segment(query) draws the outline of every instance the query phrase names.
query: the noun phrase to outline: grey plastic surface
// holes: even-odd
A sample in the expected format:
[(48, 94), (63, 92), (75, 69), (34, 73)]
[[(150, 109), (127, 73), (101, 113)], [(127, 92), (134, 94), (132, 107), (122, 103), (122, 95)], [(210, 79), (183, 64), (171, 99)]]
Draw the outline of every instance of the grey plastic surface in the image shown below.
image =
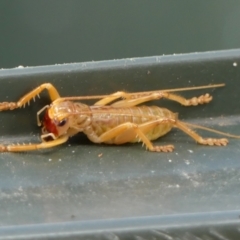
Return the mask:
[[(207, 147), (198, 145), (190, 138), (179, 130), (173, 130), (172, 133), (154, 142), (160, 144), (175, 144), (174, 153), (152, 153), (147, 151), (138, 144), (130, 144), (119, 146), (96, 145), (92, 143), (83, 135), (76, 136), (66, 144), (49, 150), (26, 153), (4, 153), (0, 155), (0, 237), (30, 239), (83, 237), (87, 236), (94, 239), (144, 239), (151, 235), (152, 239), (199, 239), (222, 239), (215, 236), (237, 236), (239, 232), (240, 194), (239, 158), (240, 140), (232, 139), (227, 147)], [(164, 56), (96, 62), (78, 63), (61, 65), (0, 70), (0, 101), (16, 101), (25, 93), (44, 82), (51, 82), (56, 86), (62, 96), (105, 94), (121, 90), (132, 92), (202, 85), (217, 83), (226, 83), (226, 87), (222, 88), (180, 93), (188, 97), (210, 92), (214, 98), (211, 103), (203, 106), (185, 108), (176, 103), (165, 100), (157, 101), (151, 104), (167, 107), (175, 112), (179, 112), (179, 118), (185, 121), (240, 135), (239, 85), (240, 81), (240, 50), (225, 51), (169, 56)], [(49, 102), (46, 93), (41, 98), (24, 109), (0, 113), (0, 143), (23, 142), (38, 141), (40, 130), (36, 125), (36, 111)], [(204, 136), (215, 136), (214, 134), (198, 131)]]

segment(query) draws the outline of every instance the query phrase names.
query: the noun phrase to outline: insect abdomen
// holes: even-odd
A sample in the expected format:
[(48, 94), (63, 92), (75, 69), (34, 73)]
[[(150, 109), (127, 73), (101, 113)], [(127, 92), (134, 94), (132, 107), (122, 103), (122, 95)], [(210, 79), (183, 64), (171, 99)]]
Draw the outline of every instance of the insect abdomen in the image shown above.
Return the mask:
[[(177, 116), (176, 114), (164, 108), (160, 108), (156, 106), (145, 106), (125, 108), (114, 108), (110, 106), (104, 107), (96, 107), (92, 108), (92, 130), (99, 136), (111, 129), (112, 129), (124, 123), (129, 122), (139, 125), (156, 120), (167, 119), (172, 119), (176, 120)], [(173, 125), (170, 121), (168, 123), (160, 124), (145, 133), (149, 140), (153, 140), (158, 138), (164, 135), (172, 129)], [(134, 138), (129, 141), (134, 142), (138, 141), (138, 139)], [(113, 141), (107, 143), (115, 143), (113, 138)]]

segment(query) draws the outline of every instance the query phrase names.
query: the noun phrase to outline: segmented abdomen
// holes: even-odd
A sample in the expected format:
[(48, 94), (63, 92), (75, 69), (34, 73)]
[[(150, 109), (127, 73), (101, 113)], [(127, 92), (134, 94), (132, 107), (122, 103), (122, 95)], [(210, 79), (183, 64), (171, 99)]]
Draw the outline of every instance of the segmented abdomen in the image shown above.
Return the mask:
[[(124, 108), (116, 108), (109, 106), (100, 106), (102, 107), (94, 106), (90, 107), (92, 114), (91, 125), (94, 132), (99, 136), (107, 131), (124, 123), (129, 122), (137, 124), (139, 126), (144, 123), (149, 122), (156, 120), (171, 119), (175, 121), (178, 115), (164, 108), (160, 108), (156, 106), (144, 106)], [(165, 121), (164, 123), (156, 125), (154, 128), (150, 128), (148, 132), (144, 132), (150, 141), (156, 139), (170, 131), (173, 126), (173, 122), (170, 121), (168, 122)], [(138, 139), (133, 138), (130, 142), (136, 142)]]

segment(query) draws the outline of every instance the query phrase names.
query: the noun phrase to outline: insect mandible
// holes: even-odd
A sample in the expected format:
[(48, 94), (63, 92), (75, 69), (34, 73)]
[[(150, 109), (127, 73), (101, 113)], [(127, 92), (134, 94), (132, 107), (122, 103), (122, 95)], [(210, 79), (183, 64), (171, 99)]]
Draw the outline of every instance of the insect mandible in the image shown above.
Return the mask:
[[(185, 106), (194, 106), (209, 103), (213, 98), (208, 94), (203, 95), (189, 99), (177, 95), (172, 92), (200, 89), (222, 87), (226, 84), (217, 84), (213, 85), (196, 87), (131, 93), (123, 92), (118, 92), (108, 95), (65, 97), (61, 97), (55, 87), (49, 83), (45, 83), (24, 95), (18, 102), (4, 102), (0, 103), (0, 111), (8, 110), (12, 110), (23, 107), (44, 90), (48, 91), (51, 100), (51, 104), (44, 107), (37, 113), (37, 124), (42, 127), (41, 143), (36, 144), (0, 145), (0, 152), (14, 152), (29, 151), (54, 147), (64, 143), (72, 136), (82, 131), (92, 142), (96, 143), (117, 144), (117, 145), (132, 142), (141, 142), (149, 151), (158, 152), (173, 152), (174, 145), (154, 146), (151, 141), (156, 139), (166, 134), (174, 127), (180, 129), (200, 144), (214, 146), (226, 146), (229, 141), (225, 138), (203, 138), (190, 128), (198, 128), (235, 138), (240, 138), (240, 136), (233, 135), (200, 126), (187, 123), (178, 120), (178, 115), (165, 108), (161, 108), (156, 106), (143, 106), (139, 104), (153, 100), (164, 98), (175, 101)], [(79, 102), (79, 100), (88, 100), (90, 99), (101, 99), (91, 106)], [(42, 121), (40, 121), (40, 114), (45, 111)]]

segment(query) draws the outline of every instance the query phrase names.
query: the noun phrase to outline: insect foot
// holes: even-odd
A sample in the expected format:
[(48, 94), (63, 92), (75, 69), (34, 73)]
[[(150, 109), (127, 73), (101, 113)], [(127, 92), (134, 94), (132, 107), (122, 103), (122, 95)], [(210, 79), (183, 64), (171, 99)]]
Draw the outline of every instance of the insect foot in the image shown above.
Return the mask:
[(226, 146), (228, 144), (228, 140), (226, 138), (218, 139), (210, 138), (205, 139), (200, 140), (200, 142), (199, 143), (204, 145), (215, 146), (213, 145), (218, 146)]
[(17, 108), (17, 104), (14, 102), (3, 102), (1, 103), (0, 104), (0, 111), (8, 110), (12, 110), (16, 108)]
[(174, 150), (174, 146), (172, 145), (167, 145), (163, 146), (153, 146), (153, 148), (149, 149), (150, 151), (157, 152), (172, 152)]
[(199, 97), (194, 97), (191, 99), (189, 99), (187, 105), (190, 106), (195, 106), (201, 104), (209, 103), (212, 99), (212, 96), (207, 93), (208, 94), (202, 95)]
[(0, 152), (6, 152), (7, 150), (6, 146), (2, 145), (0, 145)]

